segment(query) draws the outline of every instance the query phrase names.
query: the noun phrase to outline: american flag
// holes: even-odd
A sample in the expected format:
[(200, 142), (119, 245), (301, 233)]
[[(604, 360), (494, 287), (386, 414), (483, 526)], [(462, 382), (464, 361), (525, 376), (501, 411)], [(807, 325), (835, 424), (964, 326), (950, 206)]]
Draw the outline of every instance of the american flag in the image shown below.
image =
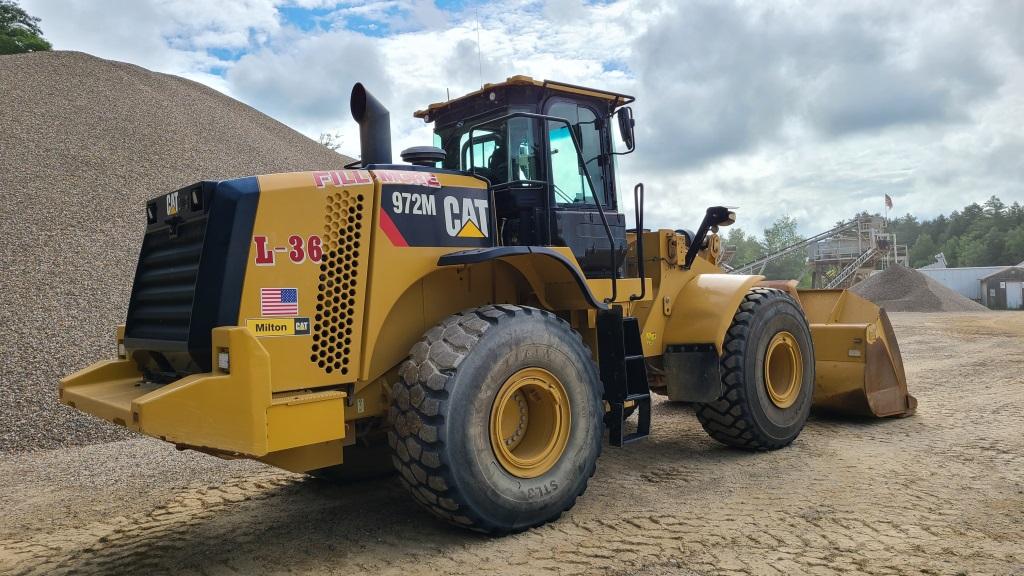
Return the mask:
[(298, 314), (297, 293), (297, 288), (261, 288), (261, 316), (294, 316)]

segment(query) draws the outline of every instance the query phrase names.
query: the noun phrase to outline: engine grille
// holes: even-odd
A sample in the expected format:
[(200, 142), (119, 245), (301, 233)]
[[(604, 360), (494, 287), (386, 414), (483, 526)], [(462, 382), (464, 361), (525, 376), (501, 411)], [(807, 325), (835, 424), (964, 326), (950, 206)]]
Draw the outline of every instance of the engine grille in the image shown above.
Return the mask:
[(319, 274), (317, 313), (315, 317), (310, 360), (329, 374), (348, 375), (353, 367), (353, 355), (357, 333), (358, 300), (361, 294), (362, 272), (360, 264), (362, 252), (368, 248), (362, 240), (363, 233), (364, 195), (346, 190), (328, 194), (325, 207), (324, 254)]
[(211, 370), (211, 332), (214, 327), (235, 325), (238, 318), (242, 289), (259, 195), (258, 178), (250, 177), (218, 182), (204, 181), (150, 200), (146, 207), (147, 226), (138, 261), (125, 327), (125, 345), (144, 373), (169, 381), (182, 376)]
[(202, 253), (207, 221), (205, 217), (181, 223), (173, 237), (169, 228), (154, 230), (146, 234), (139, 258), (132, 302), (127, 321), (126, 336), (132, 338), (186, 342), (188, 337), (193, 308), (196, 281)]

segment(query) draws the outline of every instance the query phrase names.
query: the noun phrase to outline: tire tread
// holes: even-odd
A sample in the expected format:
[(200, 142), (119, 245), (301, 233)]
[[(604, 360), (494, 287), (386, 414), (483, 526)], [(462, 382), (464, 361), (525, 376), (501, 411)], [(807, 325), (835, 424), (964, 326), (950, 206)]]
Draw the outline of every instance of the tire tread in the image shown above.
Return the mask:
[(746, 294), (734, 316), (723, 345), (723, 356), (720, 362), (722, 368), (723, 396), (716, 401), (697, 405), (696, 414), (704, 430), (715, 440), (728, 446), (753, 451), (766, 451), (781, 448), (793, 441), (781, 441), (760, 433), (748, 406), (749, 402), (754, 400), (747, 398), (743, 370), (752, 323), (759, 308), (779, 299), (791, 301), (802, 316), (802, 311), (789, 294), (781, 290), (771, 288), (755, 287)]
[[(596, 458), (588, 471), (579, 491), (572, 496), (566, 507), (532, 524), (511, 529), (493, 524), (474, 511), (460, 493), (457, 481), (452, 472), (453, 463), (444, 460), (444, 420), (449, 411), (450, 386), (458, 367), (488, 330), (506, 320), (519, 315), (539, 315), (562, 324), (582, 342), (580, 336), (562, 319), (547, 311), (518, 305), (501, 304), (486, 306), (453, 314), (426, 332), (422, 339), (413, 346), (408, 357), (399, 369), (400, 378), (392, 387), (388, 420), (392, 428), (388, 435), (388, 442), (393, 454), (392, 460), (400, 475), (401, 482), (417, 501), (435, 516), (458, 526), (490, 534), (517, 532), (555, 520), (573, 505), (586, 488), (596, 469)], [(409, 401), (414, 397), (420, 401)]]

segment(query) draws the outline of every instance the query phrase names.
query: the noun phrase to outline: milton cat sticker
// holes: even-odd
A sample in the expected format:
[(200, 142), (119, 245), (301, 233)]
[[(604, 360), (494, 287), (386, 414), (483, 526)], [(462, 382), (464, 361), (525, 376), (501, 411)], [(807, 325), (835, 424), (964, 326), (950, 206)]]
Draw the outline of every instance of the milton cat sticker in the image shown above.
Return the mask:
[(437, 247), (465, 247), (470, 248), (491, 246), (491, 221), (489, 193), (486, 189), (451, 187), (435, 188), (428, 185), (410, 185), (394, 186), (385, 184), (383, 188), (380, 215), (380, 227), (394, 246)]

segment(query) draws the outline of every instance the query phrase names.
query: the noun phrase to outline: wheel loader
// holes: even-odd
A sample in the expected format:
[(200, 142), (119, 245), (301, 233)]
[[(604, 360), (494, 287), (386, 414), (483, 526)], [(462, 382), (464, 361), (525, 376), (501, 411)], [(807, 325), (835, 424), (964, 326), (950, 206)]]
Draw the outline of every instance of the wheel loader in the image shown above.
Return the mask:
[[(150, 200), (145, 207), (146, 226), (125, 323), (116, 329), (116, 358), (94, 364), (60, 381), (61, 402), (135, 431), (221, 458), (252, 458), (280, 468), (344, 482), (376, 476), (393, 467), (413, 498), (438, 517), (469, 529), (497, 535), (519, 531), (557, 519), (586, 490), (604, 443), (622, 447), (650, 434), (652, 393), (692, 404), (699, 422), (714, 440), (745, 451), (782, 449), (799, 435), (813, 405), (837, 413), (881, 417), (910, 415), (917, 403), (908, 390), (897, 341), (884, 311), (848, 291), (797, 291), (795, 283), (724, 273), (719, 228), (735, 222), (735, 211), (712, 205), (695, 229), (645, 229), (643, 185), (631, 189), (635, 220), (628, 225), (622, 209), (629, 196), (616, 186), (616, 157), (635, 150), (632, 96), (519, 75), (414, 113), (434, 128), (434, 145), (409, 148), (393, 163), (388, 110), (359, 83), (352, 90), (351, 111), (360, 128), (361, 160), (344, 168), (201, 182)], [(666, 189), (658, 193), (688, 204), (699, 200)]]

